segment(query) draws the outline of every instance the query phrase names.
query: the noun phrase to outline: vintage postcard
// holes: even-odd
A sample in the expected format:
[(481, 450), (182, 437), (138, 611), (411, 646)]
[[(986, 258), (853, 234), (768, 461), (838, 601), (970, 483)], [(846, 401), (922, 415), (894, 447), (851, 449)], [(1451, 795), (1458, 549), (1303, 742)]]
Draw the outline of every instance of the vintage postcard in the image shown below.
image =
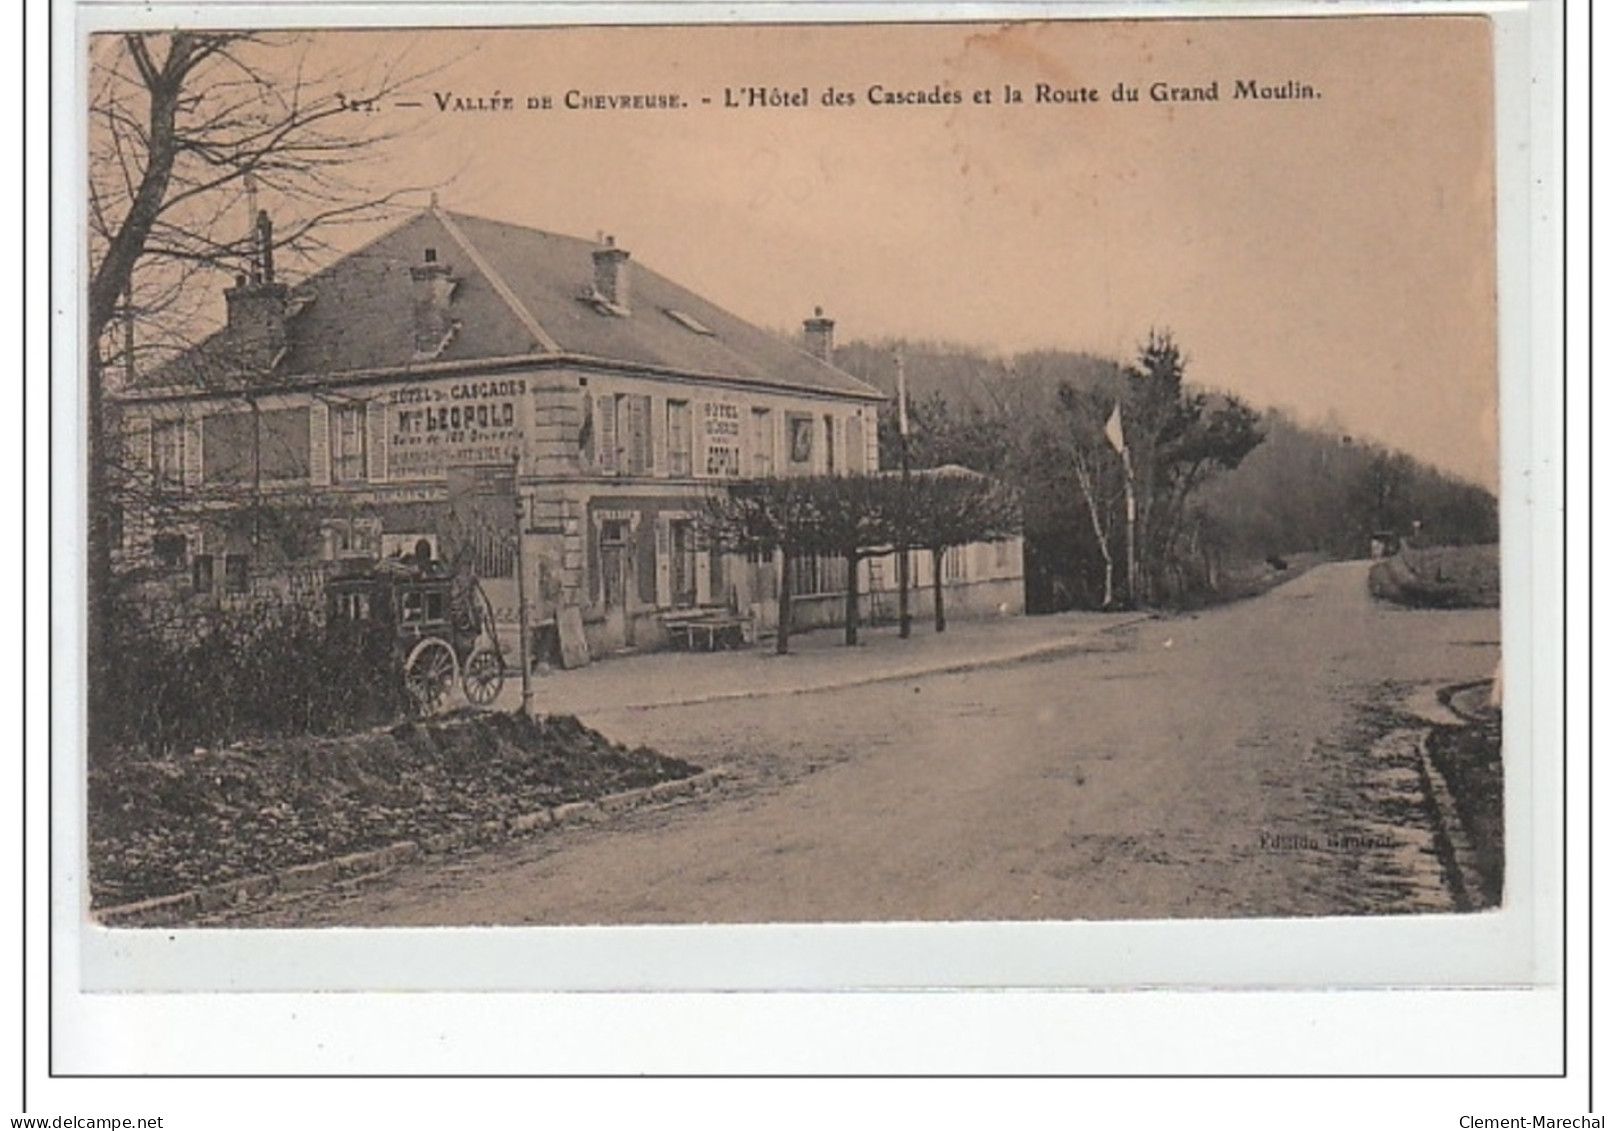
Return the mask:
[[(92, 983), (141, 986), (120, 959), (164, 937), (191, 957), (163, 985), (203, 988), (220, 952), (275, 928), (278, 952), (318, 955), (325, 928), (533, 928), (536, 947), (570, 947), (577, 927), (710, 927), (713, 934), (605, 932), (617, 966), (437, 964), (424, 983), (437, 988), (545, 985), (780, 984), (1118, 984), (1202, 929), (1190, 980), (1277, 984), (1528, 981), (1542, 902), (1530, 731), (1503, 714), (1531, 677), (1531, 637), (1504, 650), (1508, 537), (1523, 530), (1501, 462), (1497, 29), (1486, 15), (358, 29), (94, 27), (84, 38), (84, 282), (86, 743), (71, 781), (87, 838), (67, 895)], [(764, 925), (918, 930), (871, 937), (839, 975), (801, 961), (690, 972), (695, 948)], [(410, 984), (381, 959), (397, 937), (377, 930), (371, 956), (301, 963), (299, 988)], [(1099, 923), (1130, 932), (1130, 958), (1072, 940)], [(507, 945), (507, 933), (443, 931), (462, 956)], [(950, 952), (950, 925), (992, 944)]]

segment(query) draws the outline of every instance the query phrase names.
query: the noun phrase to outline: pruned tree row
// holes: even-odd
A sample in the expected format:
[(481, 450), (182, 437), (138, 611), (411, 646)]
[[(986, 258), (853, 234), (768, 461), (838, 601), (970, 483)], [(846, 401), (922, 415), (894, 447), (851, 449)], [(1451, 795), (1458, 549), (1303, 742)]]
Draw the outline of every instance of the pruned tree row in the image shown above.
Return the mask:
[(776, 554), (780, 563), (777, 651), (786, 653), (791, 629), (791, 562), (801, 554), (838, 555), (847, 565), (844, 632), (847, 645), (856, 645), (860, 626), (859, 564), (865, 559), (912, 549), (929, 550), (933, 557), (933, 598), (936, 630), (943, 631), (946, 625), (940, 558), (949, 548), (976, 542), (999, 541), (1017, 536), (1021, 527), (1019, 505), (1013, 494), (1001, 481), (961, 467), (923, 471), (907, 478), (896, 473), (765, 478), (736, 483), (709, 498), (704, 526), (712, 545), (745, 554)]

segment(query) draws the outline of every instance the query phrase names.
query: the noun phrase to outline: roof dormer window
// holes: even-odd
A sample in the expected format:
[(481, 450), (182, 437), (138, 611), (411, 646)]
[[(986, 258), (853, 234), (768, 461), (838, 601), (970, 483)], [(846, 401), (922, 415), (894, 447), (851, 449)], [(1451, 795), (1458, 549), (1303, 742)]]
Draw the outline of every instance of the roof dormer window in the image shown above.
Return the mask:
[(691, 332), (705, 336), (715, 336), (715, 331), (708, 327), (692, 316), (682, 311), (669, 308), (663, 308), (663, 312), (670, 318)]

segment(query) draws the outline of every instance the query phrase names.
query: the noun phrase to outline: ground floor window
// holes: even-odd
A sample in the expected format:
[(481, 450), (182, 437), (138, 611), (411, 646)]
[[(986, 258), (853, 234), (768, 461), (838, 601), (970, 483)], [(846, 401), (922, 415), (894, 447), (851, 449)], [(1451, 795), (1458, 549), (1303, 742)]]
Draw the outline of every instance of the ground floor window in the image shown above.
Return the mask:
[(845, 593), (847, 586), (846, 560), (838, 556), (818, 554), (798, 554), (792, 558), (790, 586), (792, 597)]
[(322, 525), (320, 554), (324, 560), (338, 560), (355, 557), (372, 557), (385, 556), (387, 548), (383, 546), (380, 518), (370, 517), (358, 518), (344, 517), (326, 520)]
[(624, 579), (624, 565), (629, 527), (626, 520), (608, 519), (599, 522), (597, 528), (598, 566), (594, 583), (594, 599), (612, 608), (620, 608), (625, 604)]
[(696, 559), (696, 533), (694, 523), (687, 519), (676, 519), (669, 522), (671, 596), (674, 607), (689, 607), (697, 604)]

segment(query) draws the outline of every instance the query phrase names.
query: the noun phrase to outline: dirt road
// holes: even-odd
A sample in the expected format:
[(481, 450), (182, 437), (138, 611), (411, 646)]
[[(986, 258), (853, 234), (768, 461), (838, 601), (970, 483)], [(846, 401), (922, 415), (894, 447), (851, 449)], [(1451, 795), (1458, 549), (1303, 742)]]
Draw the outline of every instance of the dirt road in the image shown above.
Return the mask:
[(1496, 610), (1425, 613), (1377, 604), (1366, 594), (1366, 562), (1322, 566), (1258, 599), (1188, 617), (1152, 621), (1114, 635), (1092, 653), (830, 692), (586, 716), (610, 736), (737, 772), (734, 784), (716, 795), (412, 868), (353, 891), (260, 911), (238, 923), (257, 926), (1051, 919), (1348, 914), (1450, 909), (1424, 808), (1402, 704), (1415, 687), (1484, 678), (1497, 663), (1499, 632)]

